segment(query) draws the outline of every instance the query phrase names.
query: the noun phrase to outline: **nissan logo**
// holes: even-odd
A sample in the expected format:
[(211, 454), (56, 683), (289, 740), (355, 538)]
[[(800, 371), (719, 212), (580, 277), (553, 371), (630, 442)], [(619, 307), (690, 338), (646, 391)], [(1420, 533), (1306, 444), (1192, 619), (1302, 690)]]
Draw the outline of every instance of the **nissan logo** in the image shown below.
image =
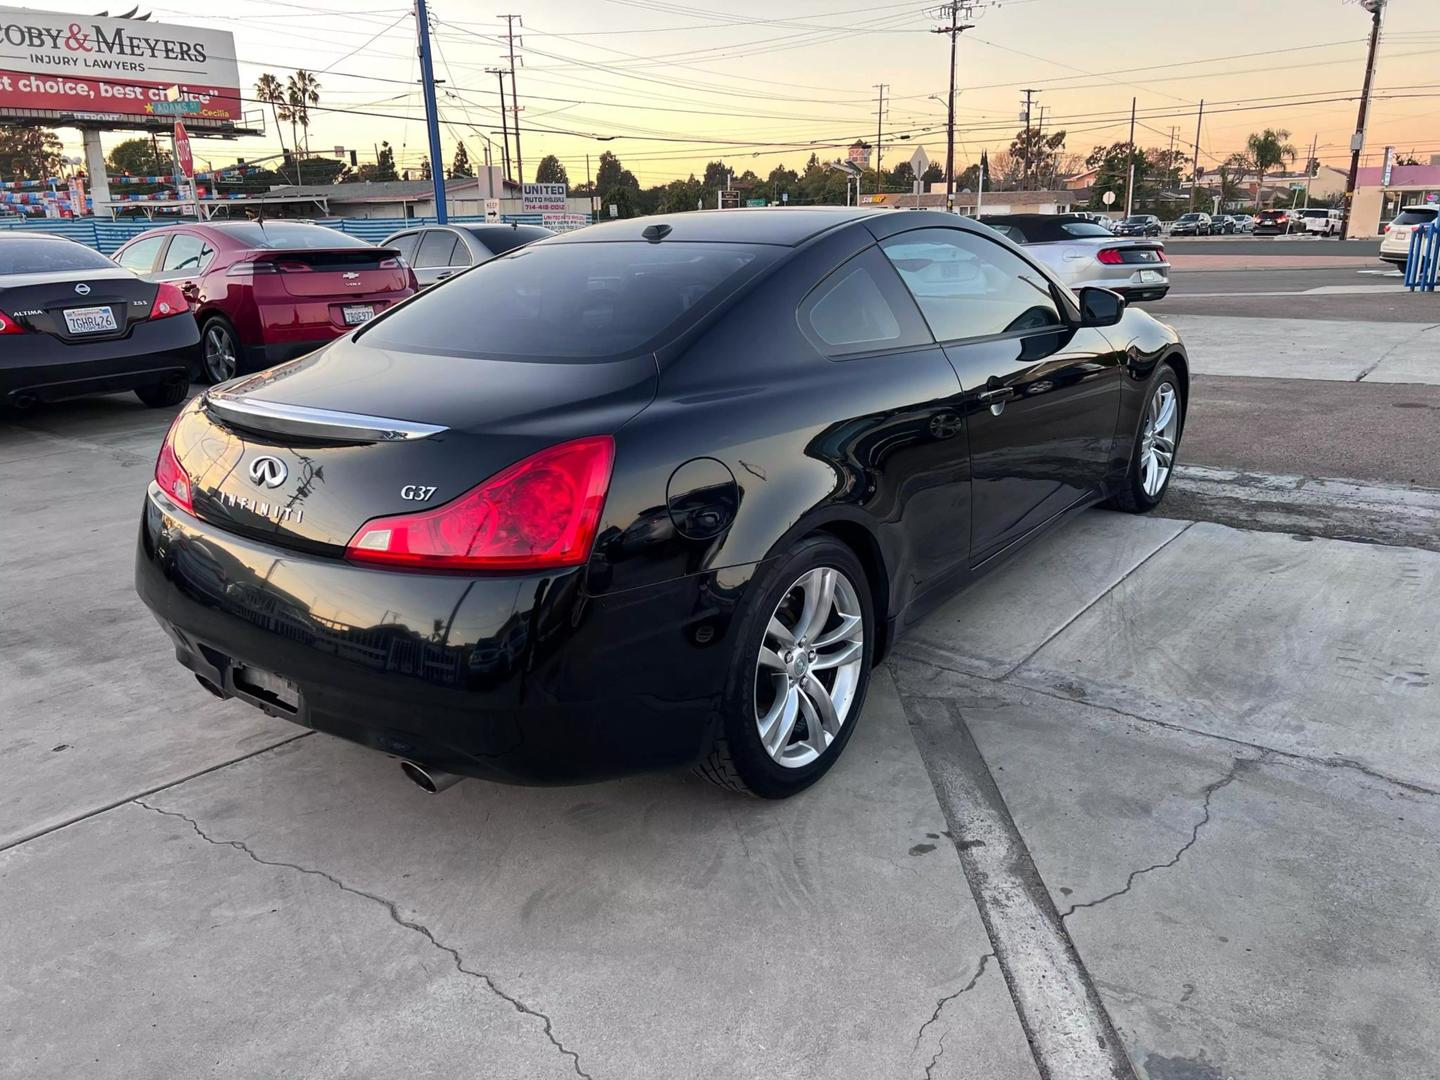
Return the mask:
[(276, 488), (284, 483), (288, 475), (288, 469), (282, 461), (272, 456), (261, 456), (253, 459), (249, 465), (248, 472), (251, 481), (258, 486), (270, 488)]
[(74, 286), (74, 291), (79, 295), (85, 296), (90, 294), (92, 288), (87, 284), (83, 283), (79, 283)]

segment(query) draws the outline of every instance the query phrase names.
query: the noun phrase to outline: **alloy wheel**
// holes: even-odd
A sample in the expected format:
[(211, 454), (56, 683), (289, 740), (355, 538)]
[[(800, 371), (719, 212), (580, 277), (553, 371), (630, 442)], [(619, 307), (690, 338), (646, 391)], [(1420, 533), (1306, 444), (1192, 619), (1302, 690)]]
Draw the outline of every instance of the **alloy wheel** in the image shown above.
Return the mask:
[(227, 330), (217, 323), (210, 326), (206, 331), (203, 344), (203, 357), (206, 373), (214, 384), (233, 378), (237, 371), (236, 350), (233, 340)]
[(755, 719), (762, 746), (775, 763), (788, 768), (800, 768), (815, 761), (839, 735), (854, 702), (864, 663), (864, 619), (856, 588), (844, 573), (832, 567), (818, 567), (803, 574), (786, 590), (764, 630), (755, 676)]
[(1153, 499), (1163, 490), (1173, 465), (1179, 426), (1178, 395), (1174, 384), (1162, 381), (1152, 395), (1147, 411), (1141, 442), (1141, 482), (1145, 494)]

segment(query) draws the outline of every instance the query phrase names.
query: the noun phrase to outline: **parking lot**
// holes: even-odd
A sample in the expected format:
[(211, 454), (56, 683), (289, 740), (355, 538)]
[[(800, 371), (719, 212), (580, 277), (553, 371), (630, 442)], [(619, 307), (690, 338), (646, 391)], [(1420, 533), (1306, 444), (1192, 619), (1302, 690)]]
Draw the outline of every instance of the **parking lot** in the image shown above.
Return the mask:
[[(1440, 1050), (1434, 1003), (1440, 992), (1440, 631), (1440, 302), (1403, 292), (1368, 253), (1307, 241), (1300, 269), (1229, 238), (1175, 244), (1175, 291), (1150, 309), (1185, 335), (1196, 378), (1179, 473), (1157, 517), (1091, 511), (926, 619), (885, 664), (849, 750), (821, 784), (781, 804), (740, 798), (678, 773), (572, 788), (511, 788), (473, 780), (429, 799), (383, 756), (211, 697), (179, 664), (131, 585), (139, 507), (171, 410), (146, 410), (127, 394), (48, 406), (0, 424), (4, 633), (0, 705), (0, 1075), (17, 1077), (390, 1076), (1141, 1078), (1160, 1080), (1434, 1076)], [(1225, 245), (1242, 265), (1184, 264)]]

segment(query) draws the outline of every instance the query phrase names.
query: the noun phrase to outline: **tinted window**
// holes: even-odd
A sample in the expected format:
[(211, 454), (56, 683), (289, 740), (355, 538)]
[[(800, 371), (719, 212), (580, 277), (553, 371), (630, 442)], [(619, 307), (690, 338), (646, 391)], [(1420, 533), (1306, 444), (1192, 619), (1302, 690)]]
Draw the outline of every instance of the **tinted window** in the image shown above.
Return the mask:
[(458, 239), (453, 233), (441, 230), (427, 230), (422, 236), (414, 266), (421, 268), (448, 267)]
[[(6, 238), (0, 241), (0, 274), (17, 274), (55, 272), (110, 268), (114, 264), (97, 252), (78, 243), (64, 240), (23, 238), (19, 239)], [(151, 253), (152, 260), (155, 252), (153, 247)]]
[(207, 265), (213, 255), (213, 251), (200, 237), (187, 234), (173, 235), (162, 266), (162, 272), (199, 272)]
[(1401, 211), (1394, 221), (1395, 225), (1414, 225), (1423, 224), (1435, 221), (1440, 214), (1440, 210), (1421, 208), (1409, 208)]
[(413, 263), (415, 252), (420, 235), (416, 233), (408, 233), (388, 239), (382, 246), (397, 251), (402, 259), (408, 263)]
[(816, 287), (801, 304), (799, 315), (802, 328), (821, 351), (830, 356), (841, 356), (887, 349), (903, 348), (932, 341), (913, 304), (895, 279), (895, 275), (878, 251), (872, 249), (844, 263)]
[(450, 258), (449, 265), (453, 267), (467, 267), (471, 265), (473, 260), (466, 243), (458, 237)]
[(895, 236), (881, 246), (915, 299), (936, 338), (943, 341), (1038, 329), (1062, 323), (1046, 277), (998, 243), (954, 229), (926, 229)]
[(306, 224), (270, 221), (229, 224), (223, 227), (223, 232), (247, 247), (274, 250), (346, 247), (370, 247), (367, 242), (326, 227)]
[(1086, 221), (1070, 221), (1061, 224), (1061, 229), (1067, 236), (1080, 237), (1111, 236), (1114, 234), (1110, 230), (1098, 224)]
[(528, 247), (490, 261), (383, 317), (362, 335), (367, 343), (399, 350), (465, 356), (522, 359), (569, 359), (614, 357), (642, 351), (713, 305), (744, 281), (773, 262), (779, 249), (756, 245), (669, 242), (664, 244), (624, 243), (571, 243)]
[(469, 230), (487, 249), (496, 254), (501, 254), (555, 234), (552, 230), (537, 226), (518, 225), (514, 226), (491, 226), (476, 227)]
[(144, 274), (152, 271), (161, 246), (166, 238), (163, 234), (142, 239), (132, 244), (116, 257), (120, 265), (139, 273)]
[(1202, 220), (1202, 215), (1197, 213), (1188, 213), (1182, 216), (1177, 220), (1182, 221), (1197, 221)]

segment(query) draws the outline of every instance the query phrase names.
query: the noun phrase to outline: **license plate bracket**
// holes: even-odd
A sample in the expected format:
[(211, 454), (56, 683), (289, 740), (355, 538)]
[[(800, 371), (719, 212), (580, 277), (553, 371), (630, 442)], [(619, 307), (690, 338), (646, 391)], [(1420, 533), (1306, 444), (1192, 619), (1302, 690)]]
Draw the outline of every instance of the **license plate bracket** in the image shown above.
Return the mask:
[(73, 335), (84, 335), (117, 331), (119, 327), (112, 308), (108, 306), (96, 306), (92, 307), (64, 309), (63, 315), (68, 331)]
[(253, 666), (236, 664), (231, 669), (231, 680), (235, 690), (242, 694), (258, 700), (289, 714), (298, 714), (300, 710), (301, 695), (297, 684), (274, 673)]
[(1140, 270), (1140, 283), (1149, 284), (1159, 283), (1165, 280), (1164, 276), (1160, 271), (1154, 270)]

